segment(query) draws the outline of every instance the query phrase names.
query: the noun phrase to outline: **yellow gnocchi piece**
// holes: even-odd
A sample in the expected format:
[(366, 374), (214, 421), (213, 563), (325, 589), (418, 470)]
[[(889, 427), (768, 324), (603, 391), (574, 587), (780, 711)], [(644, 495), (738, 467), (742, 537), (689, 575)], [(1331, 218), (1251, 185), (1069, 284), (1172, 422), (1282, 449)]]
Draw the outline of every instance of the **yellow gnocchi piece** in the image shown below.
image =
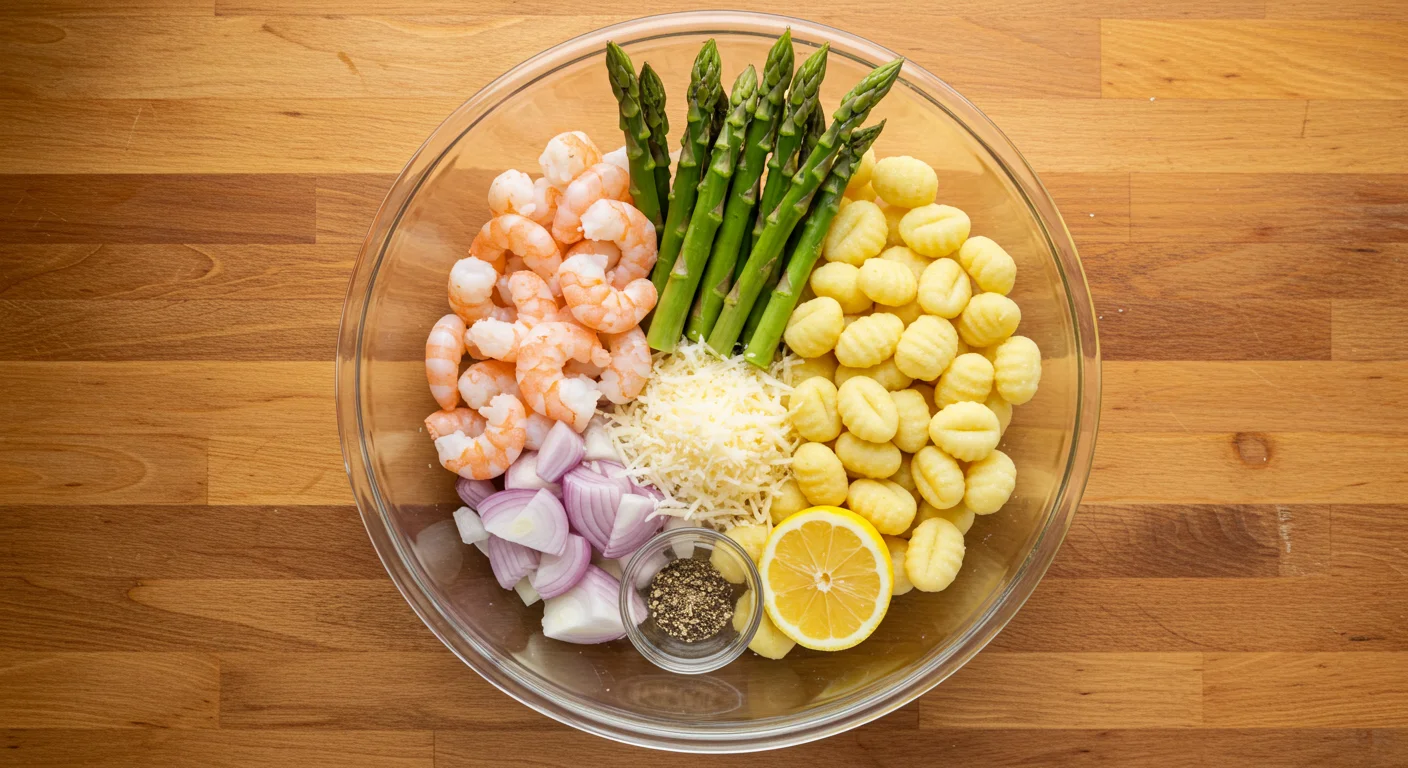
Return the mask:
[(850, 315), (866, 311), (871, 308), (872, 302), (861, 289), (859, 279), (860, 269), (853, 265), (841, 262), (834, 262), (818, 266), (810, 276), (809, 285), (818, 296), (830, 297), (838, 303), (845, 314)]
[(903, 455), (901, 461), (899, 469), (887, 479), (901, 486), (911, 493), (915, 498), (917, 503), (922, 500), (912, 474), (911, 467), (912, 457), (908, 455)]
[(866, 519), (882, 534), (898, 535), (908, 529), (917, 509), (916, 502), (908, 491), (893, 482), (862, 478), (851, 483), (847, 500), (847, 508)]
[(902, 264), (909, 268), (917, 281), (921, 278), (923, 273), (932, 261), (916, 253), (911, 249), (902, 245), (897, 245), (892, 247), (888, 247), (881, 253), (879, 258)]
[(949, 509), (964, 500), (965, 488), (964, 473), (954, 458), (933, 446), (926, 446), (914, 455), (911, 461), (911, 471), (920, 494), (924, 501), (939, 509)]
[(858, 199), (843, 210), (838, 212), (832, 222), (824, 241), (822, 255), (826, 261), (847, 263), (856, 266), (877, 255), (883, 250), (888, 233), (884, 215), (876, 204), (867, 200)]
[(840, 386), (838, 392), (838, 410), (845, 428), (859, 438), (874, 443), (884, 443), (893, 439), (898, 427), (898, 413), (888, 391), (876, 381), (867, 377), (852, 377)]
[(901, 236), (905, 244), (918, 253), (929, 258), (937, 258), (947, 256), (957, 251), (968, 237), (971, 229), (971, 222), (967, 214), (961, 210), (950, 206), (931, 203), (908, 211), (901, 219), (900, 226)]
[(853, 191), (849, 191), (845, 193), (852, 201), (874, 201), (876, 197), (872, 184), (867, 184)]
[(844, 432), (836, 439), (835, 452), (850, 476), (877, 479), (887, 479), (897, 471), (903, 458), (900, 450), (891, 442), (876, 443), (863, 440), (849, 432)]
[(811, 442), (800, 445), (793, 455), (793, 474), (803, 494), (812, 505), (838, 505), (844, 502), (848, 491), (847, 476), (843, 465), (834, 452), (824, 444)]
[(913, 389), (919, 392), (923, 395), (931, 413), (937, 410), (935, 399), (935, 389), (933, 385), (921, 382), (915, 382), (909, 388)]
[(894, 360), (900, 371), (915, 379), (930, 381), (937, 379), (956, 357), (958, 340), (958, 334), (948, 320), (930, 315), (925, 315), (912, 322), (903, 332), (895, 351)]
[(834, 378), (838, 387), (851, 378), (858, 376), (863, 376), (874, 379), (889, 391), (898, 391), (909, 387), (913, 380), (898, 369), (893, 357), (877, 365), (865, 368), (857, 368), (846, 366), (838, 366)]
[(992, 391), (984, 403), (998, 418), (1001, 432), (1005, 433), (1005, 431), (1011, 422), (1013, 414), (1013, 405), (1002, 398), (997, 391)]
[(1015, 487), (1016, 477), (1016, 467), (1010, 458), (1000, 450), (995, 450), (985, 458), (970, 464), (966, 472), (964, 502), (975, 514), (983, 515), (995, 513), (1008, 501)]
[(1002, 398), (1013, 405), (1021, 405), (1030, 401), (1037, 391), (1042, 371), (1040, 350), (1032, 340), (1023, 336), (1013, 336), (997, 345), (994, 360), (994, 385)]
[(887, 225), (887, 232), (886, 247), (905, 245), (900, 232), (900, 221), (909, 209), (882, 202), (878, 204), (884, 214)]
[(917, 292), (917, 280), (910, 269), (905, 265), (881, 258), (867, 260), (859, 269), (858, 284), (861, 292), (872, 301), (878, 304), (892, 306), (901, 306), (915, 301)]
[[(761, 558), (769, 533), (769, 526), (762, 524), (746, 524), (732, 527), (723, 534), (738, 543), (756, 565)], [(733, 584), (745, 584), (746, 576), (743, 566), (721, 549), (715, 549), (710, 561), (720, 575)]]
[(870, 182), (880, 199), (892, 205), (912, 208), (929, 204), (934, 201), (938, 187), (937, 173), (926, 163), (911, 156), (892, 156), (880, 160), (875, 164)]
[(965, 552), (964, 536), (953, 523), (941, 518), (933, 518), (917, 526), (911, 534), (905, 560), (906, 573), (914, 587), (922, 591), (935, 592), (944, 590), (953, 582), (961, 568)]
[(981, 403), (963, 401), (950, 404), (933, 416), (928, 426), (928, 433), (934, 444), (954, 458), (964, 461), (974, 461), (984, 458), (996, 448), (1001, 436), (1001, 428), (998, 416)]
[(795, 387), (789, 397), (789, 416), (794, 427), (802, 438), (815, 442), (826, 442), (836, 439), (841, 432), (842, 425), (837, 406), (837, 388), (830, 380), (814, 376)]
[(904, 568), (904, 562), (909, 543), (907, 539), (894, 536), (883, 536), (884, 540), (890, 555), (893, 573), (892, 595), (896, 596), (905, 594), (913, 590), (913, 585), (909, 580)]
[(891, 397), (895, 404), (899, 418), (897, 431), (892, 441), (897, 448), (907, 453), (917, 452), (927, 444), (929, 435), (930, 412), (922, 394), (913, 390), (891, 391)]
[(926, 312), (943, 318), (950, 319), (959, 317), (971, 299), (971, 283), (959, 264), (951, 259), (941, 258), (928, 265), (920, 278), (917, 291), (917, 299)]
[(992, 388), (994, 373), (993, 365), (979, 353), (968, 352), (957, 356), (940, 377), (935, 392), (936, 405), (941, 409), (953, 403), (962, 401), (983, 402), (988, 398)]
[(928, 519), (939, 518), (945, 519), (954, 524), (966, 537), (975, 519), (975, 514), (962, 503), (945, 510), (940, 510), (924, 501), (920, 501), (919, 507), (909, 533), (911, 534), (916, 527)]
[(991, 239), (983, 236), (974, 236), (965, 241), (958, 251), (958, 261), (983, 291), (992, 292), (1005, 295), (1010, 292), (1015, 282), (1017, 271), (1016, 263), (1009, 254)]
[(877, 162), (877, 156), (874, 149), (870, 148), (863, 155), (861, 161), (852, 173), (845, 189), (845, 195), (858, 199), (871, 199), (873, 195), (867, 196), (859, 194), (863, 188), (871, 183), (873, 172)]
[(838, 364), (833, 353), (829, 352), (818, 357), (800, 359), (800, 361), (791, 366), (788, 372), (788, 381), (794, 387), (809, 378), (820, 377), (831, 380), (835, 375)]
[(852, 367), (867, 367), (877, 365), (893, 355), (905, 327), (899, 317), (886, 313), (875, 313), (858, 319), (844, 328), (835, 344), (835, 353), (839, 363)]
[[(783, 659), (797, 644), (777, 628), (765, 611), (761, 611), (761, 620), (748, 648), (760, 656), (774, 660)], [(746, 631), (748, 622), (754, 609), (755, 593), (749, 589), (738, 600), (732, 621), (735, 631), (741, 634)]]
[(995, 293), (982, 293), (972, 297), (955, 323), (955, 327), (965, 342), (974, 347), (990, 347), (1010, 337), (1019, 325), (1021, 317), (1020, 307), (1008, 297)]
[(841, 307), (835, 299), (823, 295), (797, 307), (789, 317), (784, 334), (784, 342), (797, 354), (805, 358), (815, 358), (826, 354), (833, 349), (844, 329), (844, 319)]
[(918, 318), (926, 315), (923, 309), (916, 300), (900, 306), (877, 305), (877, 310), (894, 315), (899, 318), (906, 327), (907, 327)]
[(771, 521), (774, 525), (779, 524), (788, 517), (811, 506), (795, 478), (787, 478), (774, 493), (770, 501), (769, 514)]

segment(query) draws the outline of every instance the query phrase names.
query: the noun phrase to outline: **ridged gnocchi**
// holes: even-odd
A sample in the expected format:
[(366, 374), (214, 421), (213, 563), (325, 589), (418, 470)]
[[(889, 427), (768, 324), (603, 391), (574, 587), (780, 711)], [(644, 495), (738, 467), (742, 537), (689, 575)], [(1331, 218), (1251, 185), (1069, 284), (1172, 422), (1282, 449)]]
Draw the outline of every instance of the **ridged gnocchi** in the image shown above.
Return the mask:
[(845, 189), (845, 194), (856, 199), (871, 199), (858, 194), (864, 187), (871, 183), (873, 172), (877, 162), (877, 156), (874, 149), (870, 148), (863, 155), (861, 161), (852, 173)]
[(1009, 499), (1015, 487), (1016, 479), (1016, 467), (1010, 458), (1000, 450), (995, 450), (985, 458), (970, 464), (965, 474), (965, 488), (964, 502), (975, 514), (982, 515), (991, 514), (998, 511)]
[(930, 412), (922, 394), (914, 390), (907, 389), (890, 392), (898, 414), (898, 425), (896, 433), (892, 441), (897, 448), (907, 453), (915, 453), (927, 444), (929, 436)]
[(788, 347), (803, 358), (816, 358), (826, 354), (833, 349), (844, 329), (843, 310), (834, 298), (820, 296), (797, 307), (789, 317), (783, 338)]
[(994, 384), (1002, 398), (1013, 405), (1021, 405), (1030, 401), (1037, 391), (1042, 371), (1040, 350), (1032, 340), (1023, 336), (1013, 336), (997, 345), (994, 360)]
[(896, 347), (894, 358), (896, 365), (902, 373), (914, 379), (925, 381), (937, 380), (957, 356), (958, 334), (948, 320), (930, 315), (926, 315), (916, 319), (905, 328)]
[(976, 461), (986, 457), (996, 448), (1001, 436), (1001, 427), (997, 416), (982, 403), (963, 401), (950, 404), (933, 416), (928, 426), (928, 434), (936, 446), (954, 458), (963, 461)]
[(926, 163), (911, 156), (892, 156), (879, 160), (874, 166), (870, 181), (878, 197), (888, 204), (910, 208), (926, 205), (934, 201), (938, 187), (937, 173)]
[(994, 373), (993, 365), (979, 353), (968, 352), (958, 355), (939, 378), (935, 391), (935, 403), (941, 409), (955, 402), (964, 401), (982, 402), (986, 400), (992, 389)]
[(838, 388), (838, 410), (845, 428), (862, 440), (878, 443), (889, 442), (894, 436), (898, 427), (898, 412), (888, 391), (876, 381), (867, 377), (853, 377)]
[(953, 523), (941, 518), (932, 518), (916, 527), (910, 537), (905, 560), (906, 573), (914, 587), (922, 591), (935, 592), (944, 590), (953, 582), (961, 568), (966, 551), (963, 535)]
[(895, 536), (884, 536), (884, 540), (890, 554), (893, 576), (892, 595), (896, 596), (905, 594), (913, 590), (913, 585), (909, 580), (904, 568), (904, 562), (908, 548), (908, 540)]
[(909, 268), (917, 281), (931, 262), (931, 260), (916, 253), (911, 249), (901, 244), (886, 248), (878, 258), (902, 264)]
[(841, 306), (843, 313), (849, 315), (861, 313), (871, 308), (872, 302), (861, 289), (859, 278), (860, 268), (848, 263), (832, 262), (817, 267), (810, 276), (809, 285), (817, 295), (832, 298)]
[(958, 261), (983, 291), (1006, 295), (1012, 290), (1018, 269), (1012, 257), (994, 241), (984, 236), (974, 236), (965, 241), (958, 251)]
[(929, 264), (920, 278), (917, 288), (917, 299), (926, 312), (942, 318), (950, 319), (959, 317), (971, 299), (971, 285), (968, 277), (959, 264), (951, 259), (941, 258)]
[(974, 347), (990, 347), (1004, 340), (1013, 334), (1020, 323), (1021, 313), (1017, 304), (1006, 296), (995, 293), (981, 293), (971, 298), (955, 323), (955, 327), (965, 342)]
[(796, 479), (788, 477), (778, 488), (774, 493), (770, 501), (769, 516), (774, 525), (779, 524), (788, 517), (811, 506)]
[(808, 442), (799, 446), (793, 455), (793, 474), (803, 494), (811, 505), (839, 505), (845, 501), (849, 486), (844, 466), (834, 452), (824, 444)]
[(845, 381), (856, 376), (863, 376), (874, 379), (890, 392), (905, 389), (911, 386), (913, 379), (899, 370), (893, 358), (889, 358), (877, 365), (864, 368), (857, 368), (846, 366), (838, 366), (834, 375), (834, 380), (839, 388)]
[(908, 529), (917, 509), (916, 502), (908, 491), (893, 482), (863, 478), (852, 482), (848, 491), (847, 504), (849, 509), (867, 520), (882, 534), (897, 535)]
[(975, 514), (962, 503), (948, 509), (942, 510), (936, 508), (924, 501), (920, 501), (918, 509), (909, 533), (920, 524), (929, 519), (938, 518), (946, 519), (953, 524), (966, 536), (975, 520)]
[(964, 211), (950, 206), (931, 203), (910, 210), (901, 218), (900, 227), (901, 237), (906, 245), (921, 255), (931, 258), (937, 258), (947, 256), (957, 251), (968, 237), (971, 230), (971, 221)]
[(859, 269), (858, 278), (858, 287), (866, 297), (877, 304), (892, 306), (902, 306), (915, 300), (917, 292), (917, 280), (910, 269), (905, 265), (881, 258), (867, 260)]
[(841, 262), (858, 266), (866, 260), (879, 254), (884, 247), (888, 234), (888, 227), (883, 213), (876, 204), (867, 200), (858, 199), (843, 210), (838, 212), (832, 222), (823, 243), (822, 256), (827, 262)]
[(903, 322), (896, 316), (886, 313), (875, 313), (858, 319), (844, 328), (835, 344), (835, 353), (839, 363), (852, 367), (867, 367), (879, 364), (892, 356), (905, 328)]
[(914, 455), (911, 461), (911, 472), (922, 499), (938, 509), (948, 509), (963, 501), (965, 496), (965, 475), (955, 459), (933, 446), (926, 446)]
[(833, 353), (829, 352), (818, 357), (808, 358), (802, 358), (788, 369), (788, 383), (794, 386), (812, 377), (821, 377), (830, 380), (834, 378), (838, 364)]
[(891, 442), (871, 442), (860, 439), (851, 432), (844, 432), (836, 439), (835, 452), (850, 476), (878, 479), (886, 479), (898, 471), (902, 460), (901, 451)]
[(815, 442), (826, 442), (836, 439), (841, 432), (842, 425), (837, 406), (837, 388), (830, 380), (819, 377), (813, 377), (797, 385), (789, 395), (789, 417), (798, 434), (804, 439)]

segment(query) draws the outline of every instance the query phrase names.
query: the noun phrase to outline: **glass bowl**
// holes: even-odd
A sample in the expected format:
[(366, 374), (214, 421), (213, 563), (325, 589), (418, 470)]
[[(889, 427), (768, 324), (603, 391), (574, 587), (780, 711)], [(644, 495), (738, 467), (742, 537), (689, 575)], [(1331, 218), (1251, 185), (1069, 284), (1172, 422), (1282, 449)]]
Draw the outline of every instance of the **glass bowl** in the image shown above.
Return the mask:
[(880, 629), (854, 649), (832, 654), (796, 649), (778, 662), (746, 652), (731, 664), (705, 674), (677, 675), (660, 670), (624, 639), (596, 646), (569, 645), (542, 637), (539, 607), (504, 598), (483, 556), (459, 543), (449, 519), (458, 506), (453, 475), (440, 469), (421, 420), (436, 408), (424, 380), (424, 340), (434, 320), (446, 312), (446, 275), (489, 215), (484, 197), (490, 180), (507, 167), (537, 172), (536, 158), (549, 137), (565, 130), (586, 130), (607, 151), (621, 144), (616, 108), (603, 66), (605, 43), (615, 39), (638, 64), (649, 59), (669, 89), (669, 116), (675, 137), (684, 124), (682, 95), (696, 51), (709, 36), (717, 40), (727, 84), (748, 63), (760, 65), (775, 38), (791, 26), (799, 61), (825, 41), (833, 47), (821, 96), (829, 115), (845, 92), (872, 67), (898, 54), (858, 37), (817, 23), (745, 12), (691, 12), (638, 19), (592, 32), (545, 51), (493, 81), (446, 119), (411, 159), (377, 212), (353, 272), (343, 314), (337, 361), (337, 402), (341, 440), (353, 491), (371, 539), (394, 582), (424, 622), (461, 659), (498, 688), (541, 713), (593, 734), (644, 746), (684, 751), (725, 752), (775, 748), (828, 736), (873, 720), (911, 701), (949, 676), (993, 638), (1027, 599), (1051, 562), (1072, 519), (1091, 467), (1099, 405), (1099, 361), (1092, 304), (1072, 240), (1047, 192), (1017, 150), (985, 116), (943, 81), (911, 63), (870, 119), (890, 121), (877, 146), (880, 155), (913, 154), (940, 171), (940, 201), (968, 211), (974, 231), (999, 241), (1020, 265), (1014, 297), (1024, 310), (1020, 332), (1036, 340), (1045, 355), (1042, 385), (1036, 399), (1019, 409), (1001, 445), (1020, 469), (1016, 491), (1001, 512), (978, 519), (966, 537), (967, 553), (960, 576), (946, 591), (898, 597)]

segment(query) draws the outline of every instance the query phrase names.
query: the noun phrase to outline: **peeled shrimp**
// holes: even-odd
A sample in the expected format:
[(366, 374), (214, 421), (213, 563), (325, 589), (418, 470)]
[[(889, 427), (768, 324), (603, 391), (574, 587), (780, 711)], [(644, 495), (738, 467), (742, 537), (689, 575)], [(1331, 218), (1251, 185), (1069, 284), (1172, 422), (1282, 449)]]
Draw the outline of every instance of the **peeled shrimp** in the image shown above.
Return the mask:
[(529, 410), (525, 423), (525, 431), (526, 435), (525, 448), (531, 450), (539, 450), (548, 433), (557, 421)]
[(619, 247), (621, 254), (619, 262), (611, 272), (611, 284), (617, 288), (623, 288), (632, 281), (649, 275), (658, 257), (655, 226), (634, 206), (614, 200), (602, 199), (595, 202), (582, 214), (581, 227), (586, 238), (599, 241), (611, 242)]
[(564, 262), (558, 274), (564, 297), (574, 316), (588, 328), (607, 333), (622, 333), (637, 325), (655, 306), (658, 296), (654, 284), (644, 277), (633, 280), (620, 290), (607, 282), (605, 271), (606, 258), (600, 255), (580, 254)]
[(526, 414), (522, 401), (512, 395), (500, 394), (493, 398), (488, 406), (479, 409), (479, 413), (486, 421), (483, 432), (473, 438), (460, 430), (436, 439), (435, 446), (442, 466), (463, 477), (479, 480), (486, 480), (502, 475), (521, 454), (526, 440), (524, 425)]
[(496, 360), (485, 360), (469, 366), (458, 379), (458, 391), (468, 407), (474, 409), (485, 407), (499, 394), (520, 395), (514, 365)]
[(535, 411), (555, 420), (567, 422), (578, 432), (583, 431), (594, 413), (600, 395), (596, 383), (585, 376), (567, 377), (564, 373), (564, 366), (570, 359), (603, 366), (610, 364), (610, 357), (594, 333), (583, 328), (566, 323), (546, 322), (534, 327), (520, 345), (516, 369), (520, 390), (526, 403)]
[(489, 188), (488, 197), (489, 208), (495, 216), (511, 213), (526, 217), (545, 227), (551, 226), (561, 192), (555, 188), (545, 179), (541, 178), (535, 181), (527, 174), (516, 170), (507, 170), (494, 179)]
[(551, 185), (561, 190), (566, 188), (568, 184), (585, 170), (602, 160), (601, 152), (587, 135), (580, 131), (572, 131), (557, 135), (550, 140), (538, 160), (544, 176)]
[(457, 261), (451, 269), (448, 287), (450, 307), (467, 323), (494, 315), (493, 295), (499, 275), (496, 267), (489, 261), (472, 256)]
[(554, 277), (561, 262), (561, 253), (551, 235), (544, 227), (525, 217), (515, 214), (504, 214), (491, 219), (484, 224), (470, 246), (471, 255), (491, 264), (501, 265), (506, 252), (520, 256), (527, 267), (549, 281)]
[(624, 170), (629, 171), (629, 159), (626, 145), (622, 145), (616, 149), (603, 155), (602, 161), (615, 165)]
[(612, 403), (623, 404), (636, 398), (644, 388), (652, 369), (651, 353), (644, 333), (637, 325), (623, 333), (606, 335), (605, 339), (612, 361), (601, 375), (599, 385), (601, 391)]
[(451, 410), (440, 410), (429, 415), (424, 421), (426, 429), (433, 440), (459, 431), (470, 437), (475, 437), (483, 432), (486, 420), (472, 409), (462, 407)]
[(557, 207), (551, 230), (553, 236), (559, 243), (568, 244), (577, 242), (583, 238), (581, 217), (596, 202), (603, 199), (624, 200), (629, 194), (630, 174), (612, 163), (602, 162), (592, 166), (580, 174), (567, 186)]
[(507, 282), (510, 298), (515, 305), (516, 319), (512, 323), (493, 318), (483, 319), (474, 323), (470, 328), (467, 336), (483, 354), (496, 360), (511, 362), (516, 360), (518, 347), (527, 331), (539, 323), (555, 319), (561, 311), (546, 282), (534, 272), (524, 270), (508, 276)]
[(451, 410), (459, 403), (459, 395), (455, 383), (459, 373), (458, 368), (464, 353), (463, 337), (465, 330), (465, 323), (456, 314), (447, 314), (439, 319), (432, 328), (427, 340), (425, 359), (427, 379), (433, 396), (442, 409)]
[(607, 257), (605, 269), (609, 271), (614, 268), (619, 261), (621, 256), (620, 248), (611, 242), (583, 239), (574, 244), (564, 252), (564, 260), (573, 256), (584, 253), (589, 254), (600, 254)]

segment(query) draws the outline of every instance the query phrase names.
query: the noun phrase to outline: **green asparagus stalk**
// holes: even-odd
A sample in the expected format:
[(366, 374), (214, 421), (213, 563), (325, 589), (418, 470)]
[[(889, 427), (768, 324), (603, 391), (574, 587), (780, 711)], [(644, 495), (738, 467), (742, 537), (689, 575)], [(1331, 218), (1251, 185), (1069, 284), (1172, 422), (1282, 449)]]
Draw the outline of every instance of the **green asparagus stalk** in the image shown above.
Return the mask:
[(839, 150), (848, 142), (853, 131), (863, 123), (870, 111), (888, 92), (899, 74), (904, 59), (897, 59), (872, 71), (847, 94), (833, 116), (833, 122), (791, 179), (787, 190), (776, 208), (766, 218), (764, 228), (749, 257), (747, 264), (725, 301), (725, 306), (708, 339), (709, 345), (720, 354), (730, 354), (743, 329), (753, 305), (778, 262), (791, 232), (808, 209), (811, 197), (826, 178)]
[(650, 347), (660, 351), (672, 351), (679, 339), (702, 277), (717, 230), (722, 222), (725, 199), (743, 143), (745, 132), (758, 100), (758, 76), (750, 64), (737, 78), (731, 91), (729, 113), (713, 145), (706, 174), (701, 182), (687, 232), (664, 292), (659, 299), (647, 338)]
[(681, 140), (681, 152), (668, 202), (668, 211), (657, 259), (651, 278), (659, 294), (663, 294), (687, 230), (697, 193), (697, 189), (713, 140), (711, 128), (716, 105), (721, 99), (720, 59), (715, 42), (711, 38), (701, 49), (694, 63), (687, 99), (686, 127)]
[(838, 210), (847, 184), (860, 159), (882, 131), (885, 123), (881, 121), (878, 125), (856, 130), (836, 160), (826, 180), (814, 199), (811, 210), (796, 238), (786, 272), (766, 303), (759, 323), (748, 344), (744, 354), (746, 361), (765, 369), (771, 365), (775, 351), (820, 252), (823, 240)]
[(611, 85), (619, 105), (619, 124), (624, 134), (630, 172), (630, 191), (636, 207), (659, 228), (664, 224), (656, 188), (655, 161), (649, 149), (651, 130), (647, 124), (643, 110), (640, 84), (629, 56), (615, 42), (608, 42), (606, 64)]
[[(666, 110), (666, 94), (663, 81), (647, 61), (642, 66), (639, 77), (644, 118), (651, 132), (648, 144), (655, 167), (656, 190), (662, 218), (667, 217), (671, 173), (668, 144), (669, 126)], [(663, 231), (657, 231), (657, 237), (663, 235)]]
[(686, 338), (702, 341), (707, 338), (731, 286), (741, 244), (750, 233), (748, 227), (751, 213), (758, 201), (758, 183), (772, 147), (777, 123), (793, 73), (794, 57), (789, 28), (775, 43), (766, 60), (756, 109), (748, 126), (742, 155), (737, 164), (723, 216), (723, 221), (715, 237), (700, 290), (686, 328)]
[(826, 125), (820, 103), (819, 90), (826, 73), (830, 43), (826, 43), (803, 62), (797, 72), (788, 96), (786, 111), (778, 127), (774, 150), (768, 164), (768, 177), (758, 206), (760, 215), (752, 232), (750, 247), (755, 244), (766, 222), (766, 216), (774, 210), (788, 187), (789, 181), (796, 169), (795, 162), (805, 157), (805, 153), (799, 154), (813, 121), (813, 116), (820, 118), (823, 131)]

